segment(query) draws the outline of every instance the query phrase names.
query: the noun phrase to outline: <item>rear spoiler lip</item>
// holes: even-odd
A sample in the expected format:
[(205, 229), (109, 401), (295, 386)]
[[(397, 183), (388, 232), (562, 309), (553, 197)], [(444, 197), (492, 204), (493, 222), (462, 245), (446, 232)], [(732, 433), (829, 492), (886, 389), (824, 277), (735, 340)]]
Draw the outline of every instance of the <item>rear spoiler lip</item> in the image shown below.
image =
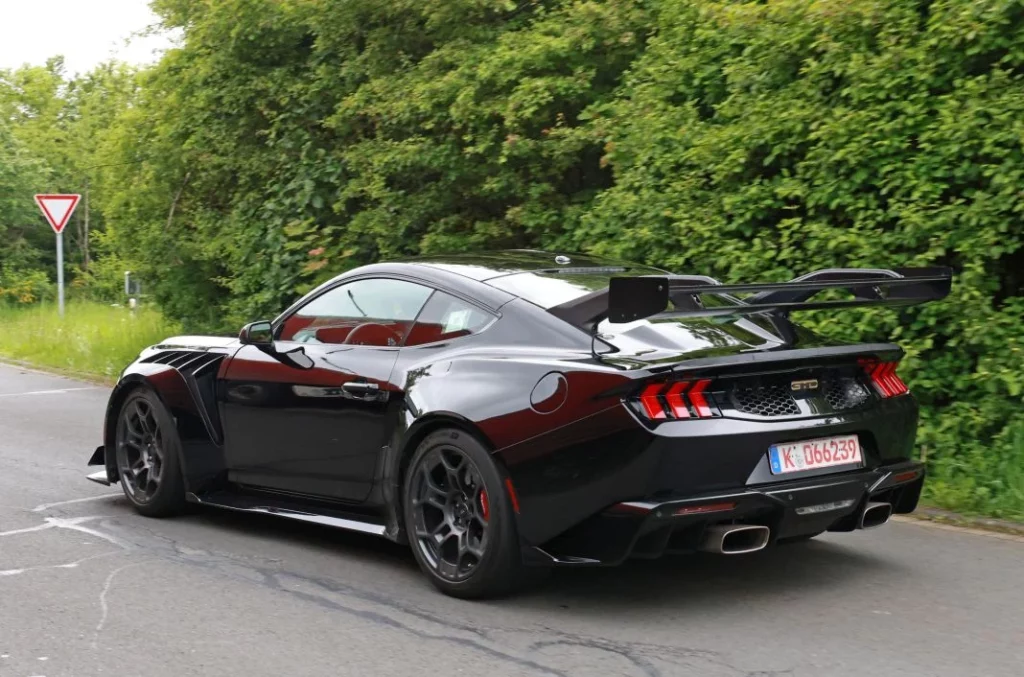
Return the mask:
[(807, 366), (818, 366), (812, 364), (808, 365), (808, 360), (828, 360), (846, 357), (885, 357), (902, 358), (905, 352), (899, 345), (888, 343), (870, 343), (806, 348), (789, 348), (773, 350), (756, 350), (724, 356), (680, 360), (662, 365), (653, 363), (646, 369), (651, 372), (685, 372), (751, 365), (766, 365), (790, 362), (800, 362)]
[[(874, 286), (897, 287), (907, 287), (925, 283), (948, 284), (951, 280), (951, 270), (947, 268), (889, 269), (827, 269), (816, 271), (784, 283), (763, 283), (722, 285), (716, 281), (698, 282), (692, 276), (665, 276), (676, 293), (706, 293), (725, 294), (749, 292), (759, 292), (762, 299), (767, 298), (766, 293), (778, 291), (817, 291), (836, 288), (865, 288)], [(689, 286), (671, 284), (678, 280), (688, 282)]]

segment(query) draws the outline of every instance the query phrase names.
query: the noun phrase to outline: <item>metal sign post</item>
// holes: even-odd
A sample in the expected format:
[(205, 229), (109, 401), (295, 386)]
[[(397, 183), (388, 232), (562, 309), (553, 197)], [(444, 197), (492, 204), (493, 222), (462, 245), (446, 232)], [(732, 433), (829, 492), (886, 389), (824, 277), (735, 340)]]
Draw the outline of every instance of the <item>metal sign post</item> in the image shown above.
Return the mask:
[(79, 194), (38, 194), (33, 197), (56, 235), (57, 280), (58, 288), (58, 303), (59, 315), (63, 318), (65, 307), (63, 269), (63, 230), (75, 209), (80, 198)]
[(62, 232), (56, 232), (56, 257), (57, 273), (58, 295), (58, 310), (60, 318), (64, 316), (65, 308), (64, 283), (63, 274), (63, 236)]

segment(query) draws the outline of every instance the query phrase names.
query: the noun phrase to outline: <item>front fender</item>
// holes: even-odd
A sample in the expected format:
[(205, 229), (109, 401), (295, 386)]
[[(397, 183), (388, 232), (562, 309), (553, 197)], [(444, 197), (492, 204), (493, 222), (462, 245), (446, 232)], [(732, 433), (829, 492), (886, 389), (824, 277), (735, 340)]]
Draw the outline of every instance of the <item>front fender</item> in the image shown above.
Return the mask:
[(212, 408), (216, 408), (216, 401), (205, 402), (196, 385), (176, 368), (164, 364), (139, 362), (132, 365), (122, 374), (109, 399), (104, 422), (104, 463), (109, 481), (117, 481), (115, 446), (117, 423), (123, 403), (129, 394), (139, 388), (146, 388), (155, 394), (171, 415), (181, 442), (181, 455), (180, 462), (187, 491), (196, 491), (225, 469), (225, 461), (218, 431), (214, 423), (219, 420)]

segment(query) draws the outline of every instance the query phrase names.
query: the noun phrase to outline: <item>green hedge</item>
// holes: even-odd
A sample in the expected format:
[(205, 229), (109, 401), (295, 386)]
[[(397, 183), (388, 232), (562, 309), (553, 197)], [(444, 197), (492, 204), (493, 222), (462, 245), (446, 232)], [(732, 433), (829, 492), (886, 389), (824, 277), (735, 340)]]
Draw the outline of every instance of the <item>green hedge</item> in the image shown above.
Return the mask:
[(589, 111), (590, 124), (601, 132), (616, 184), (597, 198), (574, 242), (601, 251), (733, 279), (784, 279), (817, 267), (951, 265), (958, 273), (950, 300), (914, 311), (851, 312), (812, 320), (817, 329), (848, 339), (896, 339), (910, 352), (902, 371), (925, 407), (921, 448), (933, 461), (934, 499), (962, 508), (1004, 513), (1024, 507), (1024, 298), (1022, 294), (1024, 182), (1024, 10), (1020, 2), (811, 2), (784, 0), (765, 3), (661, 2), (655, 20), (659, 29), (631, 70), (620, 98)]
[(897, 340), (909, 350), (902, 372), (925, 406), (920, 448), (932, 464), (931, 499), (951, 507), (1000, 515), (1024, 515), (1024, 254), (1020, 216), (1024, 203), (1024, 5), (1011, 0), (710, 2), (706, 0), (496, 2), (481, 0), (226, 0), (216, 3), (163, 0), (156, 7), (185, 31), (185, 43), (144, 78), (141, 101), (121, 119), (120, 152), (136, 164), (112, 169), (103, 207), (118, 253), (137, 264), (167, 311), (194, 324), (227, 326), (270, 313), (325, 276), (359, 263), (406, 253), (512, 246), (538, 246), (605, 253), (729, 280), (781, 280), (823, 266), (950, 265), (958, 275), (949, 301), (907, 311), (860, 311), (807, 318), (818, 330), (848, 339)]

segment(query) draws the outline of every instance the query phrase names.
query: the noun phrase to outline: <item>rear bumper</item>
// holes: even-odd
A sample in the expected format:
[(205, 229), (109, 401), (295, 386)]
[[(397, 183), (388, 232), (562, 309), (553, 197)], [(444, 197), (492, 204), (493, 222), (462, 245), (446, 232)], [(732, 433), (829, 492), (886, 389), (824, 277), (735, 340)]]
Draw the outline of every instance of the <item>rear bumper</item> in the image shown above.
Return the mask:
[(728, 492), (710, 493), (663, 501), (628, 501), (615, 504), (542, 546), (531, 550), (530, 561), (535, 564), (578, 565), (615, 565), (630, 557), (653, 558), (668, 553), (695, 552), (708, 526), (735, 523), (767, 526), (771, 531), (770, 542), (819, 533), (823, 531), (851, 531), (858, 528), (860, 513), (870, 501), (890, 503), (897, 514), (910, 513), (916, 508), (923, 484), (926, 469), (921, 463), (906, 461), (871, 469), (856, 470), (834, 475), (774, 483)]
[[(516, 490), (521, 508), (518, 523), (520, 537), (527, 545), (542, 546), (577, 529), (612, 505), (632, 500), (654, 504), (747, 493), (755, 497), (770, 495), (773, 487), (815, 486), (899, 466), (912, 459), (918, 416), (917, 405), (910, 395), (877, 402), (870, 407), (841, 414), (791, 420), (741, 420), (725, 418), (665, 422), (653, 427), (642, 425), (625, 406), (615, 407), (531, 440), (521, 448), (498, 451)], [(781, 481), (769, 468), (767, 449), (775, 444), (851, 433), (859, 436), (864, 454), (864, 467), (830, 468), (795, 473)]]

